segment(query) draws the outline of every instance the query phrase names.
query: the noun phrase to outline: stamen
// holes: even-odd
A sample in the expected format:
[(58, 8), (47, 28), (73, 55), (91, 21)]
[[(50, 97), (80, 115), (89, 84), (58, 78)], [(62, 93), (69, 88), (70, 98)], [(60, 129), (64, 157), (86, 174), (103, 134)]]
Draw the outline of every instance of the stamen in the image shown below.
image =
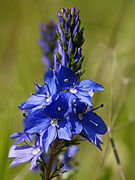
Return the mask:
[(100, 109), (98, 108), (105, 106), (102, 104), (96, 108), (95, 108), (90, 111), (94, 111), (98, 109)]
[(32, 144), (34, 147), (34, 145), (31, 139), (28, 134), (28, 133), (25, 132), (29, 140)]
[(98, 124), (97, 124), (91, 120), (89, 121), (92, 122), (94, 125), (98, 126)]
[(52, 96), (51, 96), (47, 98), (46, 101), (47, 102), (49, 102), (51, 100)]
[(51, 125), (54, 126), (56, 126), (58, 122), (58, 120), (56, 119), (52, 119), (51, 121)]
[(64, 79), (64, 82), (69, 82), (69, 80), (68, 79)]
[(71, 87), (69, 91), (74, 94), (77, 93), (77, 89), (73, 88), (72, 89)]
[(45, 83), (44, 83), (47, 87), (49, 94), (50, 97), (51, 95), (51, 94), (48, 84), (49, 83), (45, 81)]
[(61, 111), (62, 110), (61, 107), (58, 107), (58, 110)]
[(40, 150), (40, 148), (35, 148), (32, 152), (33, 155), (36, 155)]

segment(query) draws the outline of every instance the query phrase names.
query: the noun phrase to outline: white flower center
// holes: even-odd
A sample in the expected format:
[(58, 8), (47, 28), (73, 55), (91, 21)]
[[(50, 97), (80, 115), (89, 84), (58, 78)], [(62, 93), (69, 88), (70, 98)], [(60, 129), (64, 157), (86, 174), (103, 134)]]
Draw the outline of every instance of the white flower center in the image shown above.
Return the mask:
[(91, 90), (87, 93), (89, 93), (90, 97), (93, 97), (94, 93), (93, 90)]
[(40, 148), (35, 148), (32, 152), (33, 155), (36, 155), (40, 150)]
[(51, 96), (47, 98), (46, 101), (47, 102), (49, 102), (51, 100), (52, 96)]
[(74, 94), (77, 93), (77, 89), (73, 88), (72, 89), (71, 87), (69, 91)]
[(54, 126), (56, 126), (58, 122), (58, 120), (56, 119), (52, 119), (51, 121), (51, 125)]

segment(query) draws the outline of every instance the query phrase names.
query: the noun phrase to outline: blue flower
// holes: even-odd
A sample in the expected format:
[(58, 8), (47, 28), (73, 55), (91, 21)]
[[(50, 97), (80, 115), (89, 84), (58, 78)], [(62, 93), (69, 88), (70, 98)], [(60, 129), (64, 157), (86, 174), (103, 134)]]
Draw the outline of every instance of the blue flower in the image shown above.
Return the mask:
[(70, 162), (76, 154), (77, 153), (79, 149), (78, 145), (71, 145), (73, 146), (69, 146), (67, 150), (64, 154), (60, 154), (58, 157), (58, 158), (61, 162), (61, 163), (65, 164), (64, 165), (61, 170), (61, 172), (68, 171), (68, 172), (72, 170), (72, 164), (71, 166)]
[(45, 109), (36, 111), (36, 112), (31, 114), (28, 118), (28, 120), (25, 125), (25, 132), (30, 133), (41, 133), (42, 135), (43, 150), (47, 153), (50, 145), (57, 137), (57, 135), (59, 139), (71, 140), (72, 138), (72, 134), (70, 128), (71, 130), (70, 124), (68, 120), (65, 116), (67, 112), (68, 108), (68, 105), (65, 98), (61, 95), (57, 95), (57, 97), (48, 105), (47, 105)]
[(100, 135), (102, 135), (106, 133), (107, 132), (107, 128), (105, 123), (100, 116), (99, 116), (91, 110), (92, 111), (86, 112), (81, 114), (80, 112), (79, 114), (71, 113), (69, 115), (69, 119), (71, 123), (71, 132), (74, 134), (72, 135), (79, 134), (79, 133), (86, 138), (95, 145), (101, 149), (100, 145), (101, 141), (101, 139)]
[(49, 71), (53, 66), (53, 55), (55, 51), (56, 47), (57, 49), (56, 37), (57, 39), (56, 32), (56, 23), (54, 21), (50, 21), (46, 24), (43, 24), (42, 22), (41, 27), (41, 39), (38, 39), (39, 46), (40, 45), (43, 49), (43, 53), (42, 58), (43, 62), (46, 66), (46, 71)]
[[(34, 170), (38, 168), (37, 160), (38, 160), (43, 152), (43, 149), (42, 151), (40, 145), (40, 141), (39, 137), (36, 137), (35, 140), (35, 145), (33, 144), (32, 146), (26, 143), (26, 145), (15, 145), (15, 143), (12, 145), (9, 151), (9, 152), (8, 158), (15, 158), (12, 162), (9, 167), (12, 167), (26, 162), (31, 161), (31, 163), (29, 168), (30, 170)], [(20, 138), (18, 137), (20, 136), (21, 138), (22, 136), (22, 134), (20, 134), (20, 135), (16, 137)], [(16, 144), (20, 143), (19, 141), (17, 142), (16, 140)], [(27, 136), (26, 133), (25, 135)], [(24, 133), (23, 134), (24, 136)]]
[(71, 107), (71, 103), (74, 99), (79, 98), (80, 100), (80, 102), (86, 103), (90, 106), (92, 106), (93, 105), (91, 99), (92, 95), (93, 97), (94, 91), (104, 90), (103, 86), (91, 80), (85, 80), (81, 81), (78, 85), (78, 83), (76, 79), (76, 73), (75, 75), (74, 71), (67, 67), (63, 66), (62, 65), (60, 70), (59, 71), (58, 76), (58, 80), (60, 87), (67, 91), (63, 92), (65, 93), (65, 97), (66, 95), (70, 101), (69, 104)]
[(37, 86), (38, 90), (37, 88), (37, 92), (38, 93), (34, 94), (23, 103), (20, 106), (19, 104), (19, 108), (22, 110), (26, 110), (24, 111), (31, 113), (39, 109), (41, 109), (52, 102), (52, 99), (53, 95), (54, 95), (60, 90), (57, 82), (56, 76), (54, 70), (52, 72), (51, 70), (46, 74), (45, 79), (46, 80), (43, 87), (38, 85)]

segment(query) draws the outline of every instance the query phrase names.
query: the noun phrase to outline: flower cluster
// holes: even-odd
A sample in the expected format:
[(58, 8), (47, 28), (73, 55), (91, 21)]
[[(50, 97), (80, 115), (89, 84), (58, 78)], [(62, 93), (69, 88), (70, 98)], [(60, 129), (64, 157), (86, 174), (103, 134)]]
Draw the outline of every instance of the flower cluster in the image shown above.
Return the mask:
[[(21, 104), (18, 107), (25, 112), (24, 125), (24, 133), (16, 133), (12, 135), (12, 138), (17, 138), (16, 142), (12, 146), (9, 152), (9, 158), (16, 157), (9, 167), (31, 160), (30, 169), (38, 169), (38, 166), (48, 161), (48, 157), (54, 144), (55, 152), (55, 156), (60, 155), (64, 147), (66, 151), (62, 156), (61, 163), (63, 164), (59, 170), (63, 171), (71, 169), (70, 165), (65, 163), (71, 158), (66, 158), (66, 156), (69, 152), (72, 152), (70, 157), (73, 157), (77, 151), (76, 144), (78, 144), (78, 135), (88, 140), (100, 149), (101, 149), (102, 137), (100, 136), (107, 132), (107, 127), (101, 117), (94, 112), (97, 108), (93, 109), (92, 97), (93, 97), (95, 91), (100, 91), (104, 89), (103, 86), (91, 80), (80, 80), (82, 73), (82, 63), (84, 58), (81, 53), (81, 48), (84, 41), (83, 32), (83, 28), (80, 30), (80, 24), (79, 13), (74, 7), (71, 9), (62, 9), (58, 14), (59, 22), (56, 29), (55, 23), (50, 23), (47, 25), (41, 25), (41, 34), (43, 38), (39, 40), (40, 45), (43, 47), (44, 51), (43, 57), (44, 61), (47, 66), (47, 72), (44, 77), (44, 84), (42, 87), (36, 83), (37, 89), (35, 94), (34, 94)], [(16, 145), (23, 141), (26, 145)], [(51, 61), (54, 55), (54, 63)], [(75, 149), (70, 148), (71, 144)], [(53, 45), (49, 44), (53, 41)], [(58, 38), (55, 37), (57, 33)], [(57, 163), (59, 158), (57, 156)], [(54, 169), (57, 171), (58, 167)]]
[(43, 50), (42, 60), (46, 67), (46, 71), (48, 71), (51, 67), (52, 69), (53, 63), (53, 58), (55, 50), (56, 48), (57, 50), (57, 43), (56, 38), (57, 40), (56, 29), (56, 23), (52, 20), (47, 23), (49, 24), (43, 24), (43, 23), (39, 26), (41, 26), (41, 30), (40, 35), (41, 33), (41, 37), (42, 38), (38, 39), (39, 46), (40, 45)]

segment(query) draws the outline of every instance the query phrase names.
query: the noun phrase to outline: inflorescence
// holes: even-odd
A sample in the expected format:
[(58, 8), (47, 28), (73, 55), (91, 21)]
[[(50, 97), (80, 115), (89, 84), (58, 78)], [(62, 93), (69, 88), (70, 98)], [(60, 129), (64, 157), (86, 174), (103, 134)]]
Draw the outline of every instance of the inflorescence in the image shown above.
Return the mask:
[[(36, 92), (19, 106), (19, 109), (24, 111), (24, 133), (15, 133), (11, 135), (11, 139), (17, 139), (11, 147), (9, 151), (9, 158), (15, 158), (10, 165), (10, 167), (26, 162), (31, 161), (30, 167), (29, 168), (34, 171), (41, 170), (43, 180), (45, 177), (44, 173), (48, 173), (48, 165), (50, 162), (50, 157), (53, 150), (54, 159), (52, 165), (52, 174), (50, 175), (50, 179), (58, 175), (63, 175), (67, 172), (73, 173), (76, 170), (70, 162), (78, 150), (78, 145), (82, 140), (87, 139), (101, 150), (102, 139), (102, 135), (107, 132), (107, 128), (103, 119), (94, 112), (98, 108), (93, 109), (92, 97), (94, 96), (94, 92), (104, 90), (103, 86), (91, 80), (80, 80), (83, 72), (82, 69), (82, 65), (84, 58), (82, 55), (82, 46), (84, 42), (83, 33), (84, 29), (80, 27), (81, 23), (79, 16), (79, 10), (76, 11), (75, 6), (71, 9), (61, 9), (58, 13), (59, 22), (57, 23), (51, 21), (46, 25), (41, 23), (41, 38), (38, 40), (40, 45), (43, 49), (42, 59), (46, 67), (46, 71), (44, 77), (44, 85), (41, 86), (36, 83)], [(101, 106), (97, 108), (103, 107)], [(21, 143), (21, 145), (17, 144)]]

